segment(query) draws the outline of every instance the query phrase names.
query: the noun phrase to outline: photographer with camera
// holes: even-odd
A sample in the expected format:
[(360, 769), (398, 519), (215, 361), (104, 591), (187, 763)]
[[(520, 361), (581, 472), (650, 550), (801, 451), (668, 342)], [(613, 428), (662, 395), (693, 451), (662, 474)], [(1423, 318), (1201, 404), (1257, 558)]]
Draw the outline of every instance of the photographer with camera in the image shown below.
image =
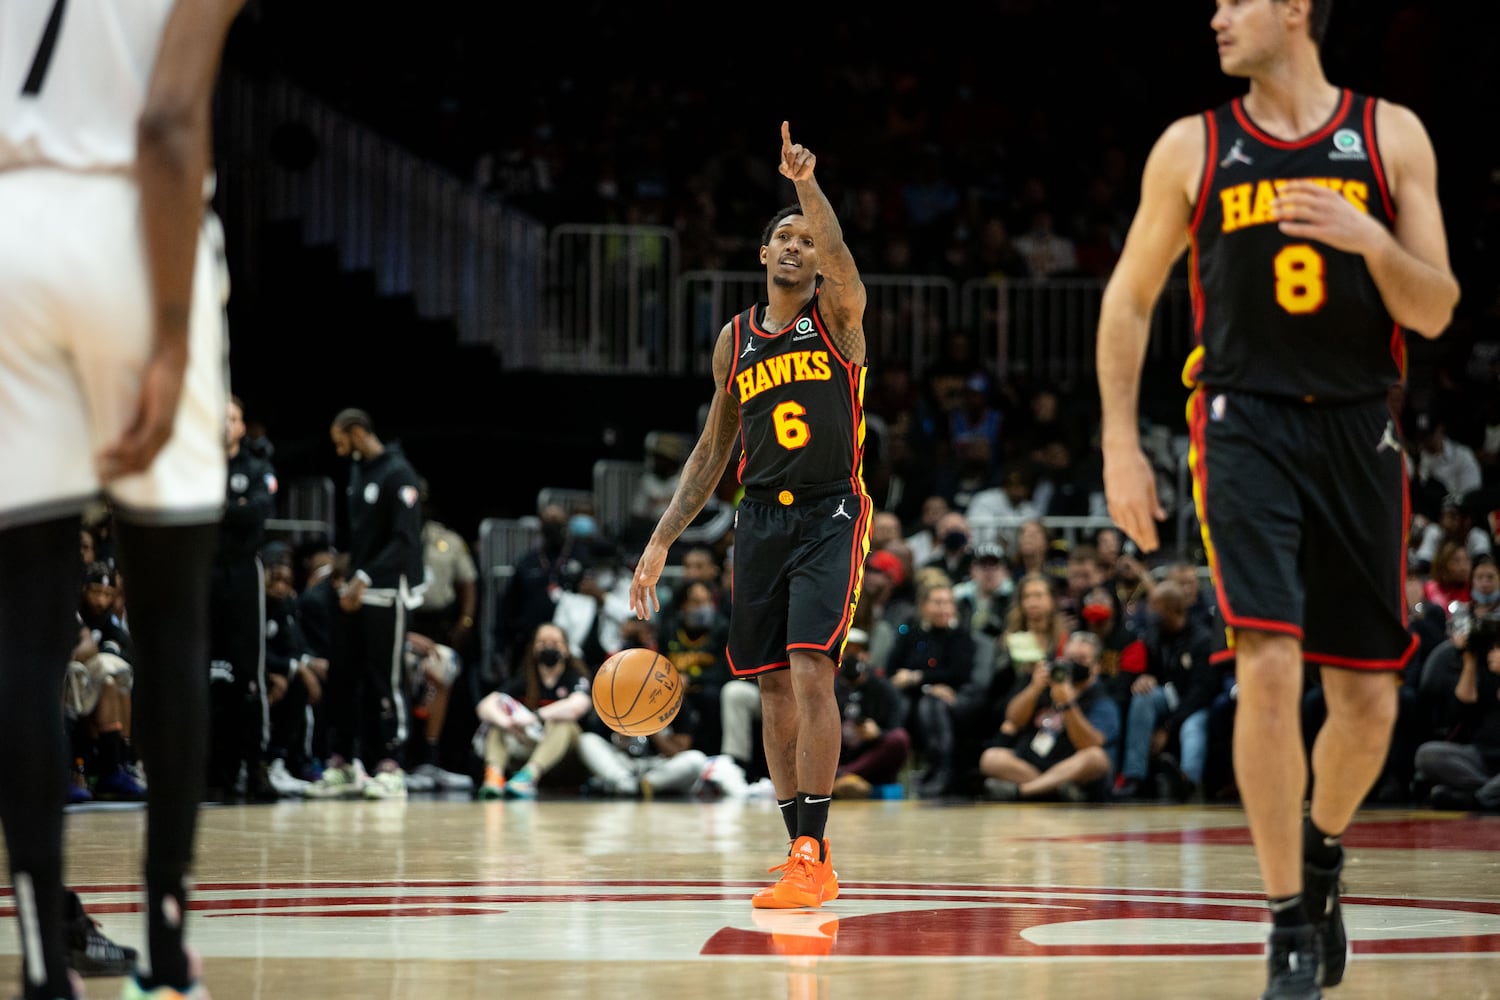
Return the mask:
[[(1434, 650), (1423, 671), (1422, 694), (1430, 699), (1440, 697), (1447, 738), (1425, 742), (1416, 751), (1417, 780), (1432, 787), (1429, 802), (1435, 808), (1500, 810), (1500, 570), (1489, 556), (1476, 557), (1471, 577), (1471, 603), (1455, 610), (1449, 620), (1449, 639)], [(1453, 668), (1455, 659), (1458, 667), (1455, 681)]]
[(1113, 755), (1121, 726), (1118, 706), (1097, 682), (1102, 642), (1092, 632), (1078, 631), (1068, 637), (1061, 659), (1036, 663), (1030, 682), (1009, 701), (1000, 734), (980, 756), (980, 770), (985, 776), (985, 796), (996, 801), (1029, 800), (1055, 796), (1070, 801), (1103, 798), (1111, 777)]
[(903, 698), (891, 683), (869, 663), (868, 636), (862, 629), (850, 628), (835, 689), (842, 716), (843, 741), (833, 794), (837, 798), (869, 798), (873, 786), (895, 784), (911, 753), (911, 738), (901, 724)]

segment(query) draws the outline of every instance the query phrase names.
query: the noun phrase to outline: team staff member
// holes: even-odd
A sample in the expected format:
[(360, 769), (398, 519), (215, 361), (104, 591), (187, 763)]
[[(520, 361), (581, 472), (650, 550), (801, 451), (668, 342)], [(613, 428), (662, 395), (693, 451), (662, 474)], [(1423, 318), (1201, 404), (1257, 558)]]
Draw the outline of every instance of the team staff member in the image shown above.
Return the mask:
[[(345, 641), (335, 645), (326, 695), (331, 756), (338, 759), (308, 793), (316, 797), (335, 797), (362, 793), (375, 798), (404, 795), (406, 786), (400, 764), (409, 721), (403, 679), (407, 612), (421, 604), (424, 586), (420, 479), (397, 444), (385, 445), (375, 432), (369, 414), (357, 409), (344, 409), (335, 416), (329, 432), (338, 456), (352, 458), (347, 490), (349, 575), (341, 599)], [(365, 771), (374, 771), (366, 788)]]
[(264, 752), (269, 738), (269, 706), (267, 698), (265, 660), (265, 573), (258, 553), (266, 537), (266, 521), (274, 515), (278, 484), (272, 464), (244, 447), (246, 431), (241, 400), (230, 396), (226, 420), (227, 468), (226, 504), (213, 565), (210, 588), (210, 749), (207, 782), (211, 798), (229, 794), (243, 765), (246, 771), (248, 798), (273, 800), (276, 796), (265, 776)]
[(839, 892), (824, 835), (842, 740), (841, 716), (835, 693), (836, 672), (858, 594), (873, 508), (862, 479), (865, 338), (862, 323), (867, 294), (832, 207), (814, 177), (815, 155), (790, 139), (789, 125), (783, 121), (780, 172), (794, 182), (799, 202), (777, 212), (763, 234), (760, 258), (767, 275), (767, 300), (735, 316), (720, 332), (713, 358), (715, 389), (702, 435), (687, 460), (678, 485), (639, 561), (631, 589), (631, 606), (641, 618), (657, 609), (656, 586), (671, 546), (698, 514), (718, 484), (737, 437), (743, 449), (738, 475), (745, 492), (736, 517), (733, 596), (727, 653), (733, 674), (759, 680), (768, 767), (792, 844), (780, 881), (754, 895), (754, 906), (776, 908), (818, 906)]
[[(1408, 517), (1405, 456), (1387, 400), (1404, 375), (1404, 328), (1435, 339), (1449, 322), (1460, 291), (1449, 267), (1431, 144), (1419, 119), (1408, 109), (1335, 86), (1324, 75), (1320, 56), (1331, 0), (1221, 0), (1211, 22), (1224, 72), (1250, 80), (1246, 96), (1169, 126), (1147, 159), (1139, 209), (1103, 299), (1098, 340), (1105, 486), (1112, 518), (1148, 553), (1157, 547), (1156, 521), (1164, 518), (1138, 437), (1137, 396), (1151, 313), (1175, 259), (1190, 246), (1198, 345), (1187, 366), (1195, 496), (1238, 681), (1235, 769), (1272, 915), (1267, 998), (1314, 998), (1343, 978), (1347, 941), (1339, 909), (1340, 836), (1384, 767), (1396, 712), (1399, 675), (1417, 644), (1407, 629), (1404, 572)], [(1302, 819), (1307, 777), (1299, 710), (1305, 661), (1319, 665), (1329, 714), (1314, 744), (1311, 805)]]

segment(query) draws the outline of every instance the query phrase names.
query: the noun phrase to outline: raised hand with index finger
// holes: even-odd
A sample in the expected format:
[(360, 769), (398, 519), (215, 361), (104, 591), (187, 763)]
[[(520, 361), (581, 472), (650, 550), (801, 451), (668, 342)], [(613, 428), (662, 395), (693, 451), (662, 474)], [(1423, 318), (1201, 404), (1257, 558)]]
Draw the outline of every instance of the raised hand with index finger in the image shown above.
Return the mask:
[(788, 121), (783, 121), (781, 127), (782, 143), (780, 171), (783, 175), (794, 181), (811, 180), (816, 162), (816, 156), (800, 144), (795, 144), (791, 141)]

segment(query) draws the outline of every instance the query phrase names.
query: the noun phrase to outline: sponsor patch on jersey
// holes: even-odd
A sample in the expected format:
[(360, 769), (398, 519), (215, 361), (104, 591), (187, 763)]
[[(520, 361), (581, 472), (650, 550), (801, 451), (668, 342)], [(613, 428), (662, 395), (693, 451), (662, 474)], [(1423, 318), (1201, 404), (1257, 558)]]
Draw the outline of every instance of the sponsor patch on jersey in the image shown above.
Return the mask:
[(273, 495), (277, 494), (279, 488), (279, 484), (276, 476), (272, 473), (267, 473), (264, 478), (267, 489)]
[(1358, 131), (1347, 128), (1341, 128), (1335, 132), (1332, 138), (1334, 148), (1329, 154), (1329, 160), (1367, 160), (1367, 155), (1364, 149), (1362, 137)]
[(416, 486), (408, 485), (402, 487), (399, 491), (399, 498), (406, 507), (411, 508), (415, 507), (419, 499), (419, 491)]
[(380, 493), (379, 484), (371, 482), (364, 487), (363, 494), (363, 499), (368, 504), (374, 504), (378, 501)]
[(229, 486), (234, 493), (240, 494), (245, 493), (248, 488), (248, 478), (245, 474), (236, 472), (230, 475)]

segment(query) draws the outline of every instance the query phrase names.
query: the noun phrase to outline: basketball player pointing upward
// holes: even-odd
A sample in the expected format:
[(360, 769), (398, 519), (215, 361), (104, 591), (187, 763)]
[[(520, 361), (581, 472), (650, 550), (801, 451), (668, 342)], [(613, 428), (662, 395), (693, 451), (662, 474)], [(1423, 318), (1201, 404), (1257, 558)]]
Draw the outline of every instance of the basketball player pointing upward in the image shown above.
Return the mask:
[[(1161, 511), (1136, 431), (1139, 379), (1152, 309), (1176, 257), (1189, 247), (1198, 341), (1187, 368), (1195, 497), (1240, 685), (1234, 737), (1235, 768), (1272, 914), (1267, 998), (1313, 998), (1343, 977), (1347, 945), (1339, 907), (1340, 837), (1383, 767), (1396, 710), (1397, 681), (1416, 643), (1406, 629), (1403, 567), (1408, 519), (1404, 463), (1387, 402), (1388, 389), (1404, 377), (1403, 326), (1431, 339), (1444, 331), (1460, 293), (1448, 265), (1431, 145), (1418, 119), (1405, 108), (1337, 88), (1325, 79), (1319, 53), (1331, 0), (1220, 0), (1211, 22), (1224, 72), (1251, 81), (1245, 97), (1169, 126), (1147, 159), (1139, 208), (1104, 298), (1097, 347), (1106, 489), (1111, 516), (1145, 551), (1155, 550)], [(1304, 659), (1320, 666), (1329, 716), (1315, 740), (1310, 814), (1301, 817), (1307, 781), (1298, 716)]]
[(858, 594), (872, 508), (862, 482), (865, 290), (832, 208), (814, 177), (815, 156), (790, 138), (789, 125), (783, 121), (780, 172), (794, 182), (799, 202), (779, 211), (764, 232), (759, 256), (767, 275), (767, 300), (735, 316), (721, 331), (712, 357), (715, 385), (705, 427), (684, 468), (678, 487), (641, 557), (631, 587), (632, 608), (643, 619), (657, 609), (656, 588), (669, 548), (702, 508), (718, 482), (738, 436), (742, 451), (738, 476), (746, 491), (737, 513), (728, 660), (735, 675), (759, 679), (768, 766), (792, 845), (779, 882), (755, 894), (756, 907), (816, 907), (839, 892), (824, 836), (841, 737), (833, 683)]
[(205, 997), (184, 947), (185, 890), (204, 778), (207, 698), (207, 582), (224, 495), (225, 357), (222, 290), (203, 197), (210, 170), (210, 109), (223, 43), (241, 0), (6, 0), (0, 7), (0, 463), (0, 726), (0, 805), (20, 932), (26, 1000), (73, 998), (62, 929), (62, 816), (68, 768), (60, 705), (61, 684), (76, 636), (77, 548), (81, 509), (103, 489), (114, 505), (120, 565), (129, 582), (128, 613), (138, 656), (134, 694), (136, 743), (148, 775), (145, 875), (150, 977), (127, 979), (125, 997)]

